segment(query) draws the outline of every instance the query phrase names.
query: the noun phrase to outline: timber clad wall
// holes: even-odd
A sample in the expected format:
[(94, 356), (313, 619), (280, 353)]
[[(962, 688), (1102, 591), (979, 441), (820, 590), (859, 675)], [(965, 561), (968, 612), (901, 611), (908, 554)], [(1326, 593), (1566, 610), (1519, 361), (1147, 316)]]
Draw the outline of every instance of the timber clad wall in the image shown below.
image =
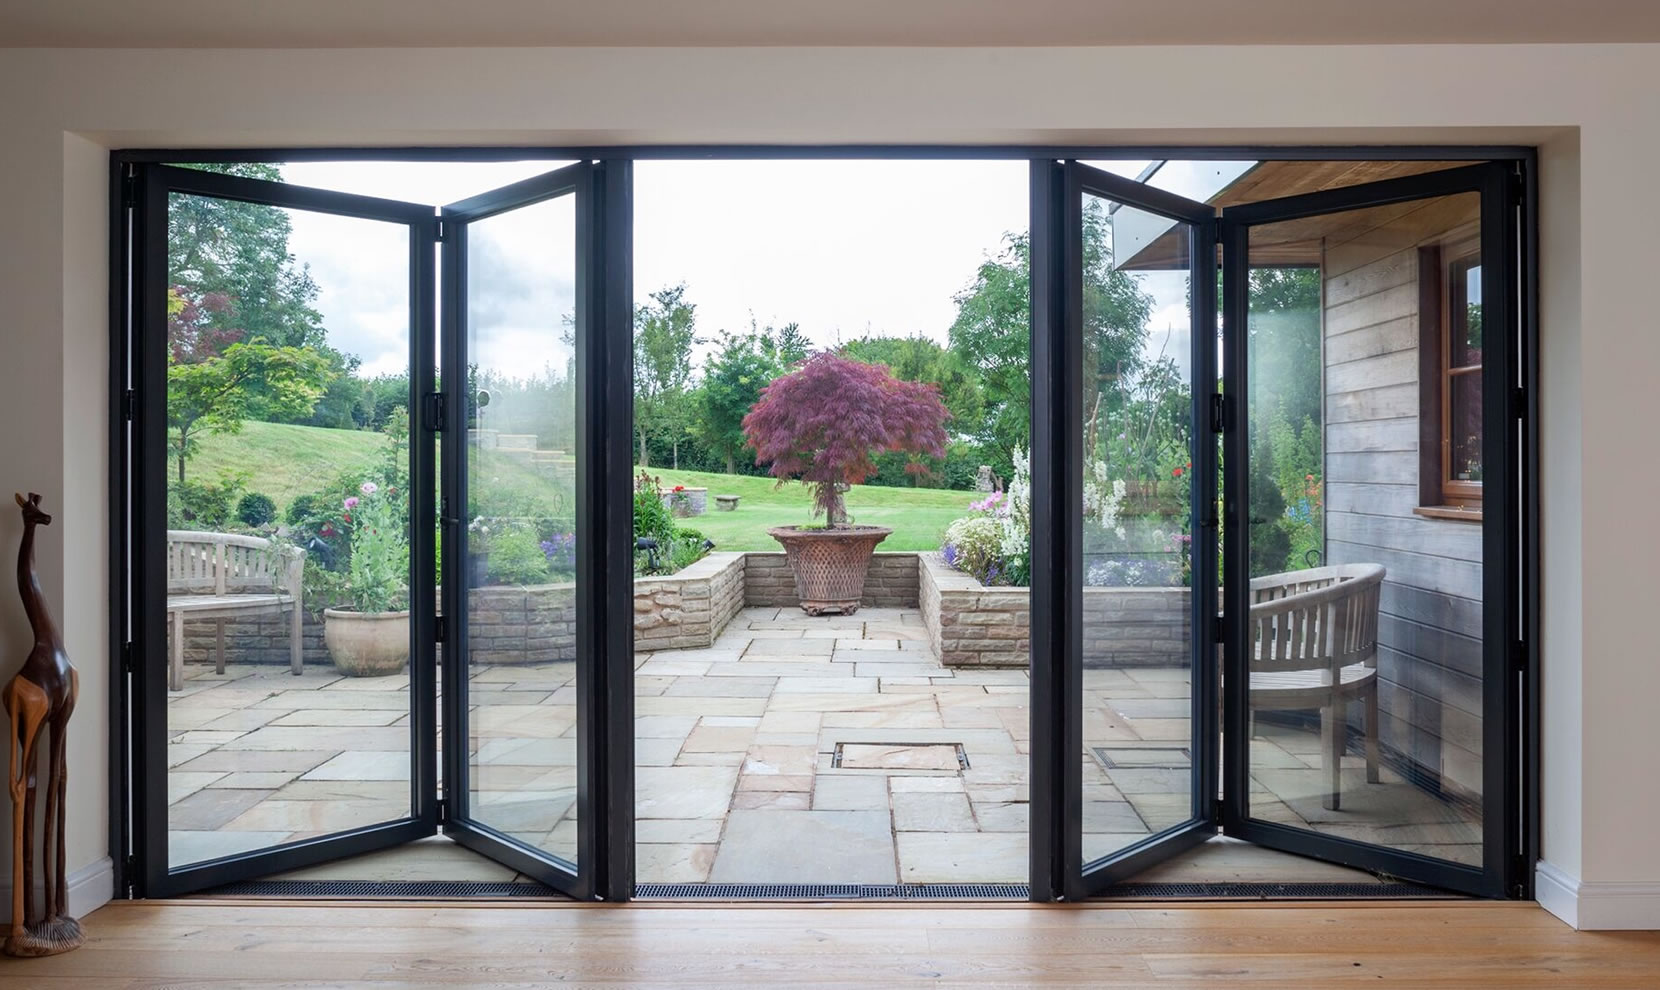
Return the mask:
[[(1381, 596), (1379, 642), (1381, 739), (1448, 790), (1476, 796), (1481, 791), (1481, 526), (1474, 522), (1427, 518), (1413, 513), (1419, 502), (1419, 315), (1418, 246), (1439, 243), (1453, 230), (1477, 218), (1473, 195), (1390, 209), (1388, 225), (1356, 236), (1359, 224), (1327, 239), (1324, 249), (1325, 455), (1327, 560), (1332, 563), (1376, 562), (1387, 568)], [(1350, 715), (1359, 728), (1359, 706)]]

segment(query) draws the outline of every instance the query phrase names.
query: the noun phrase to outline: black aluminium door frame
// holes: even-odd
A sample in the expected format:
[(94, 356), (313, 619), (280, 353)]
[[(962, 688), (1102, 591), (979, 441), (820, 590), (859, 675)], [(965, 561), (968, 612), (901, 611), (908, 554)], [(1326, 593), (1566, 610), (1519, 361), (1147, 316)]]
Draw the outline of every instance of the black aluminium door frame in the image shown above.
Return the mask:
[(442, 209), (443, 294), (442, 353), (443, 388), (426, 399), (428, 433), (443, 436), (441, 522), (444, 544), (442, 651), (446, 657), (467, 657), (466, 556), (467, 452), (467, 378), (451, 371), (467, 367), (467, 235), (470, 222), (567, 195), (576, 198), (575, 344), (577, 381), (576, 531), (601, 537), (577, 540), (577, 734), (577, 864), (529, 847), (469, 816), (467, 663), (444, 663), (444, 831), (455, 840), (578, 899), (626, 901), (633, 893), (634, 828), (632, 558), (632, 507), (630, 486), (616, 480), (632, 476), (632, 168), (628, 160), (577, 163), (455, 203)]
[[(168, 204), (173, 193), (233, 200), (401, 224), (409, 229), (411, 403), (416, 402), (415, 383), (433, 372), (436, 221), (431, 207), (165, 165), (137, 165), (132, 175), (133, 232), (130, 283), (137, 306), (125, 350), (130, 380), (127, 403), (130, 486), (130, 549), (129, 592), (132, 717), (136, 745), (131, 764), (135, 840), (133, 868), (125, 879), (144, 897), (166, 897), (381, 849), (435, 833), (437, 826), (433, 628), (433, 589), (430, 583), (413, 581), (411, 619), (411, 812), (404, 817), (332, 835), (219, 858), (172, 871), (168, 860), (166, 542), (168, 350), (167, 346)], [(417, 518), (431, 518), (435, 482), (431, 437), (411, 445), (411, 512)], [(434, 547), (430, 531), (412, 527), (411, 561), (426, 561), (429, 574)]]
[[(1537, 735), (1530, 718), (1532, 653), (1533, 559), (1537, 527), (1534, 442), (1528, 414), (1534, 374), (1531, 261), (1524, 236), (1526, 177), (1516, 162), (1491, 162), (1226, 208), (1220, 225), (1224, 249), (1224, 393), (1230, 397), (1225, 460), (1242, 468), (1225, 476), (1225, 587), (1224, 678), (1230, 685), (1224, 716), (1224, 737), (1240, 742), (1224, 748), (1224, 832), (1251, 842), (1458, 891), (1490, 897), (1523, 896), (1531, 889), (1528, 824), (1532, 814), (1522, 784), (1523, 765), (1536, 766), (1531, 750)], [(1244, 812), (1249, 785), (1248, 714), (1248, 549), (1244, 507), (1249, 506), (1248, 339), (1249, 232), (1253, 226), (1470, 192), (1480, 196), (1480, 256), (1496, 261), (1482, 276), (1482, 308), (1491, 324), (1505, 329), (1483, 348), (1483, 466), (1499, 483), (1483, 499), (1482, 866), (1474, 867), (1251, 818)]]
[(1090, 194), (1189, 226), (1191, 415), (1193, 574), (1216, 573), (1217, 426), (1212, 415), (1216, 378), (1216, 220), (1214, 208), (1074, 161), (1034, 160), (1031, 165), (1032, 405), (1033, 548), (1031, 652), (1031, 899), (1079, 901), (1212, 837), (1217, 829), (1219, 684), (1215, 647), (1217, 592), (1214, 582), (1197, 582), (1192, 599), (1192, 817), (1099, 860), (1085, 863), (1082, 841), (1083, 556), (1082, 552), (1083, 450), (1083, 198)]

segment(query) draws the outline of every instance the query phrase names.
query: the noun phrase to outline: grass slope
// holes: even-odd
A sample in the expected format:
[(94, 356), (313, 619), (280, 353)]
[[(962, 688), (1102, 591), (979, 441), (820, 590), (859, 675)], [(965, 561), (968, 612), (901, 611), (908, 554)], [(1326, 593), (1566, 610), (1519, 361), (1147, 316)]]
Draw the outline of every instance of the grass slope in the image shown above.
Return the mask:
[[(709, 488), (708, 513), (685, 520), (683, 524), (701, 531), (722, 550), (779, 550), (779, 545), (765, 531), (772, 526), (811, 523), (811, 498), (807, 487), (793, 482), (778, 490), (771, 478), (659, 469), (654, 467), (647, 470), (661, 479), (665, 490), (677, 485)], [(946, 526), (968, 513), (966, 506), (980, 496), (971, 492), (855, 485), (847, 496), (848, 512), (855, 523), (893, 527), (894, 531), (877, 550), (937, 550)], [(713, 496), (732, 493), (742, 497), (738, 508), (732, 512), (717, 512)]]
[[(206, 436), (187, 466), (187, 479), (213, 482), (225, 471), (247, 473), (249, 489), (272, 496), (282, 513), (297, 495), (315, 491), (343, 472), (375, 465), (386, 439), (374, 432), (247, 422), (240, 434)], [(812, 522), (809, 490), (794, 482), (779, 490), (771, 478), (673, 470), (649, 468), (666, 489), (678, 485), (709, 488), (708, 513), (684, 522), (712, 539), (721, 550), (778, 550), (778, 543), (765, 534), (768, 527)], [(855, 485), (846, 500), (855, 523), (888, 526), (896, 531), (878, 547), (882, 550), (936, 550), (947, 525), (967, 513), (967, 505), (978, 496), (970, 492)], [(485, 483), (538, 487), (543, 484), (530, 470), (511, 458), (498, 458), (500, 464), (483, 458), (475, 469), (487, 466)], [(716, 511), (713, 495), (734, 494), (741, 496), (740, 508), (731, 513)]]
[(280, 515), (297, 495), (316, 491), (344, 471), (361, 469), (376, 464), (387, 438), (372, 431), (343, 430), (247, 421), (240, 433), (203, 436), (196, 454), (186, 463), (186, 479), (214, 483), (223, 472), (248, 474), (248, 490), (265, 494), (275, 500)]

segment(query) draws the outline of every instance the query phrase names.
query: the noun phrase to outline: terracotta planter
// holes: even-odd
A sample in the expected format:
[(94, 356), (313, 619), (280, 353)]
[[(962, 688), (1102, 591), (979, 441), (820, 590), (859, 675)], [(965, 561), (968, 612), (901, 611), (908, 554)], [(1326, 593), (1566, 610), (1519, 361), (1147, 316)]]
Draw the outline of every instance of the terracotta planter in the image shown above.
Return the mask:
[(411, 637), (408, 610), (370, 614), (341, 609), (324, 609), (324, 641), (337, 669), (346, 676), (385, 676), (402, 672), (409, 658)]
[(851, 616), (858, 610), (871, 557), (876, 546), (892, 533), (891, 528), (871, 526), (846, 526), (833, 529), (801, 529), (794, 527), (769, 528), (768, 533), (782, 545), (794, 576), (801, 608), (810, 615), (816, 616), (832, 610)]

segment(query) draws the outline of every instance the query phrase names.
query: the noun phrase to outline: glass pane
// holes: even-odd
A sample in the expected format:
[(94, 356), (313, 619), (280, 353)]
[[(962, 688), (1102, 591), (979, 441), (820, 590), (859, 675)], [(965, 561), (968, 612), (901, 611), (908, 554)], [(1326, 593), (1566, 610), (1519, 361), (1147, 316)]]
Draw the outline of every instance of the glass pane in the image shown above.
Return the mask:
[[(1454, 238), (1466, 239), (1478, 220), (1479, 198), (1468, 194), (1296, 220), (1252, 229), (1249, 322), (1249, 466), (1250, 668), (1249, 813), (1252, 817), (1464, 863), (1481, 862), (1482, 529), (1479, 523), (1419, 515), (1421, 472), (1440, 472), (1440, 451), (1420, 451), (1422, 416), (1440, 416), (1438, 361), (1421, 362), (1419, 328), (1437, 325), (1442, 308), (1463, 312), (1458, 300), (1421, 300), (1419, 274)], [(1455, 450), (1473, 451), (1479, 473), (1480, 416), (1455, 425)], [(1467, 387), (1480, 388), (1474, 376), (1454, 388), (1455, 409)]]
[(1083, 678), (1083, 860), (1089, 863), (1193, 818), (1194, 770), (1191, 719), (1192, 672), (1191, 587), (1191, 331), (1188, 226), (1088, 195), (1084, 204), (1084, 321)]
[(179, 866), (407, 817), (411, 812), (408, 488), (409, 230), (401, 225), (175, 193), (169, 198), (167, 602), (170, 865)]
[(1482, 478), (1482, 377), (1478, 368), (1474, 371), (1451, 375), (1448, 380), (1449, 396), (1448, 400), (1450, 460), (1448, 465), (1449, 477), (1456, 481), (1480, 482)]
[(1479, 366), (1482, 361), (1482, 331), (1481, 266), (1478, 258), (1466, 258), (1455, 262), (1450, 267), (1451, 297), (1448, 309), (1452, 325), (1449, 334), (1449, 367), (1462, 367)]
[(468, 629), (469, 819), (573, 863), (577, 857), (576, 637), (575, 531), (576, 415), (574, 327), (575, 297), (575, 197), (563, 196), (472, 222), (467, 231), (467, 304), (468, 392), (466, 600)]

